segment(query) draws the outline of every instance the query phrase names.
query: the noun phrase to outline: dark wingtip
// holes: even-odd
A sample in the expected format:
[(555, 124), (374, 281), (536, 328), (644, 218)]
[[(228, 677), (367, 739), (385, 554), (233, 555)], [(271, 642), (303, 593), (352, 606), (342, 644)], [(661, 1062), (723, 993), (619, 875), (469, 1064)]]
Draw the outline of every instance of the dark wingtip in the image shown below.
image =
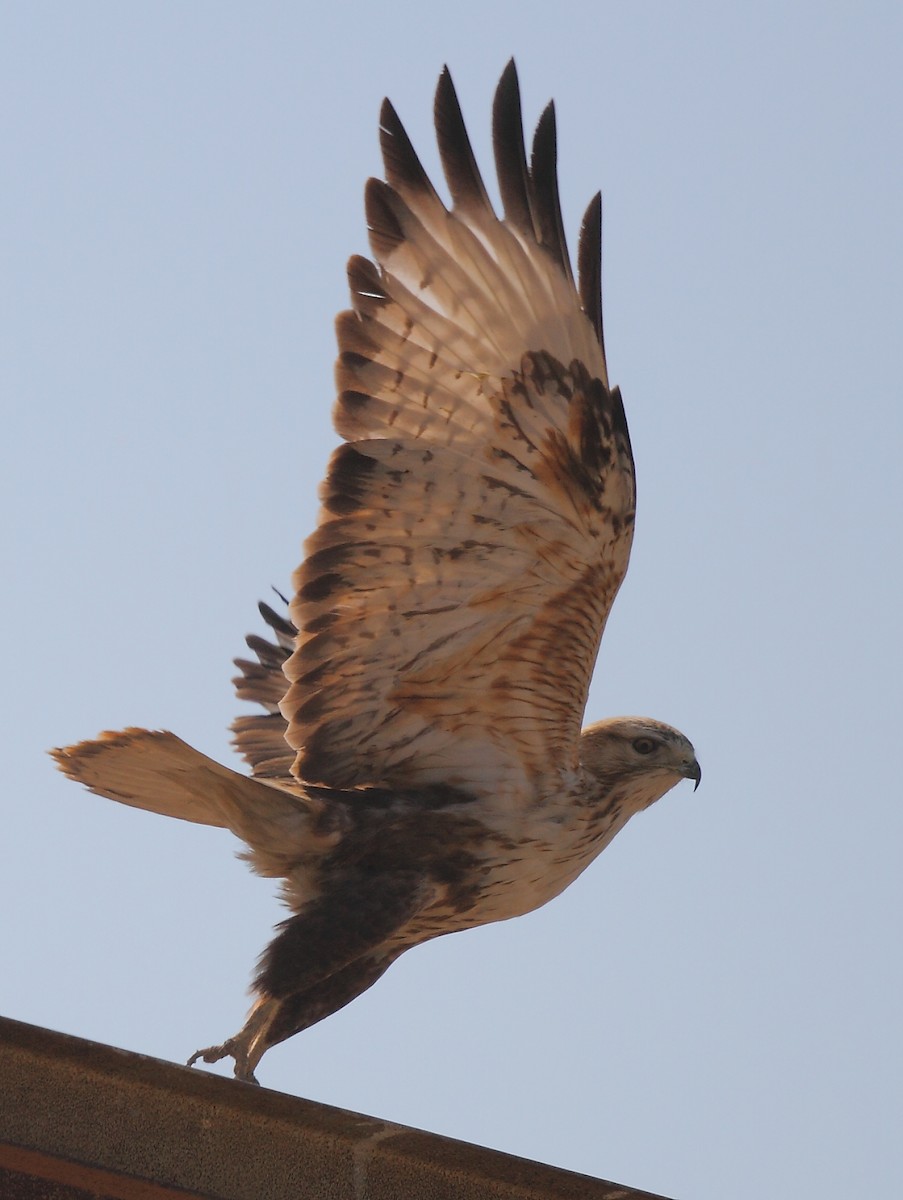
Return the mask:
[(353, 300), (357, 298), (366, 298), (378, 304), (386, 302), (388, 297), (382, 282), (378, 267), (369, 259), (359, 255), (354, 255), (348, 260), (347, 269), (347, 275), (349, 287)]
[(524, 142), (520, 90), (515, 62), (512, 57), (503, 72), (495, 93), (492, 117), (492, 136), (497, 175), (505, 219), (525, 236), (534, 237), (535, 233), (529, 194), (529, 179)]
[(604, 355), (604, 342), (601, 287), (602, 219), (602, 201), (601, 192), (597, 192), (588, 205), (581, 226), (578, 242), (577, 267), (579, 293), (582, 307), (594, 328)]
[(530, 176), (533, 217), (539, 242), (552, 254), (569, 280), (573, 283), (573, 277), (561, 213), (557, 174), (557, 131), (554, 101), (549, 101), (541, 115), (535, 131), (531, 155)]
[(380, 145), (387, 182), (394, 188), (425, 193), (435, 196), (435, 192), (393, 104), (388, 99), (384, 99), (380, 110), (379, 127)]
[(496, 92), (496, 99), (501, 94), (507, 97), (516, 96), (519, 105), (520, 97), (519, 78), (515, 60), (513, 55), (508, 61), (500, 77)]
[[(258, 609), (265, 622), (277, 633), (281, 633), (290, 638), (294, 638), (298, 631), (294, 624), (287, 618), (278, 613), (264, 601), (259, 601)], [(289, 601), (275, 588), (273, 589), (283, 602), (288, 605)]]
[(449, 70), (445, 66), (438, 80), (434, 103), (434, 123), (443, 170), (455, 206), (461, 209), (492, 214), (490, 202), (470, 142), (456, 90)]
[(399, 202), (397, 197), (390, 185), (376, 178), (370, 178), (365, 185), (365, 210), (371, 246), (375, 257), (379, 260), (389, 256), (406, 238), (397, 214), (396, 207)]

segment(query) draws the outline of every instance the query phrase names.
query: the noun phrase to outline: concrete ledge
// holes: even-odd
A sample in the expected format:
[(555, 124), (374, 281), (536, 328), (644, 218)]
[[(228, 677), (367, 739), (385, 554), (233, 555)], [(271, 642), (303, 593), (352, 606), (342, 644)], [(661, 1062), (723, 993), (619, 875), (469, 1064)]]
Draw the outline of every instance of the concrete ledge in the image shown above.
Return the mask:
[(0, 1018), (0, 1196), (13, 1200), (198, 1200), (473, 1200), (657, 1200), (650, 1194), (349, 1112)]

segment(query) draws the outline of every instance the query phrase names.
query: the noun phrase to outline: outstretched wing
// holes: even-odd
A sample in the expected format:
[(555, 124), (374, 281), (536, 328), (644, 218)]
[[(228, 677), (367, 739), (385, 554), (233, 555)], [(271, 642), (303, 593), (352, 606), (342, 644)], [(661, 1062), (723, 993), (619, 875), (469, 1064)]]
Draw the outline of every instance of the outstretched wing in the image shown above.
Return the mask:
[(335, 452), (321, 490), (322, 510), (297, 574), (291, 616), (299, 630), (297, 648), (284, 667), (291, 684), (281, 705), (299, 779), (341, 788), (373, 784), (412, 788), (437, 782), (511, 797), (576, 764), (580, 725), (602, 629), (627, 566), (636, 495), (628, 434), (619, 392), (609, 388), (603, 348), (600, 291), (600, 197), (591, 202), (581, 230), (576, 285), (566, 250), (558, 197), (554, 111), (550, 103), (539, 120), (529, 166), (524, 149), (518, 81), (511, 62), (497, 89), (493, 118), (494, 148), (505, 219), (496, 217), (477, 168), (450, 76), (444, 71), (436, 95), (435, 125), (452, 207), (448, 211), (429, 181), (391, 104), (383, 102), (380, 131), (387, 182), (369, 180), (365, 207), (375, 263), (356, 257), (348, 264), (353, 309), (338, 316), (336, 429), (347, 442)]

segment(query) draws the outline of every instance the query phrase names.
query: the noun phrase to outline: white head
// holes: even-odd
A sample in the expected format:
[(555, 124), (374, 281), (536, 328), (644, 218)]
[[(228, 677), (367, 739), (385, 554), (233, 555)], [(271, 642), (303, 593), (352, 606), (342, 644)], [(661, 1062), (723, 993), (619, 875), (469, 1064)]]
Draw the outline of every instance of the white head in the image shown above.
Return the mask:
[(631, 811), (638, 811), (651, 805), (684, 778), (693, 779), (697, 788), (701, 779), (701, 770), (691, 743), (682, 733), (672, 727), (649, 718), (633, 717), (620, 717), (603, 720), (586, 727), (581, 733), (580, 756), (582, 766), (608, 790), (614, 787), (621, 789)]

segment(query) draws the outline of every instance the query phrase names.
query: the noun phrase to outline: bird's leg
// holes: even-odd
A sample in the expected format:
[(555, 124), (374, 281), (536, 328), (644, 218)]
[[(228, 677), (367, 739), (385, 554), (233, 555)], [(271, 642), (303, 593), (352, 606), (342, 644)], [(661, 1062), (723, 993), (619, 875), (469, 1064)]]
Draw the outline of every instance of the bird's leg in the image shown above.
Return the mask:
[(274, 997), (263, 996), (254, 1004), (242, 1029), (235, 1035), (219, 1045), (196, 1051), (188, 1061), (187, 1065), (192, 1066), (200, 1059), (207, 1063), (213, 1063), (231, 1055), (235, 1061), (234, 1074), (236, 1078), (245, 1082), (257, 1084), (254, 1069), (271, 1043), (267, 1036), (269, 1030), (279, 1013), (282, 1002)]
[(200, 1059), (210, 1064), (231, 1055), (235, 1062), (234, 1075), (240, 1080), (257, 1083), (253, 1071), (268, 1048), (333, 1013), (369, 987), (401, 952), (402, 946), (386, 951), (384, 943), (422, 907), (424, 895), (432, 896), (432, 884), (414, 872), (398, 872), (388, 880), (377, 871), (367, 872), (365, 857), (357, 873), (346, 873), (335, 890), (319, 897), (301, 912), (280, 925), (278, 934), (263, 955), (255, 986), (258, 996), (241, 1031), (221, 1044), (197, 1051), (188, 1062), (189, 1067)]
[(257, 1084), (254, 1070), (268, 1048), (311, 1026), (344, 1006), (372, 985), (387, 969), (398, 955), (397, 951), (362, 958), (307, 990), (281, 997), (264, 994), (256, 1001), (242, 1030), (222, 1044), (197, 1051), (188, 1061), (189, 1067), (199, 1060), (212, 1064), (230, 1055), (235, 1061), (234, 1075), (240, 1080)]

